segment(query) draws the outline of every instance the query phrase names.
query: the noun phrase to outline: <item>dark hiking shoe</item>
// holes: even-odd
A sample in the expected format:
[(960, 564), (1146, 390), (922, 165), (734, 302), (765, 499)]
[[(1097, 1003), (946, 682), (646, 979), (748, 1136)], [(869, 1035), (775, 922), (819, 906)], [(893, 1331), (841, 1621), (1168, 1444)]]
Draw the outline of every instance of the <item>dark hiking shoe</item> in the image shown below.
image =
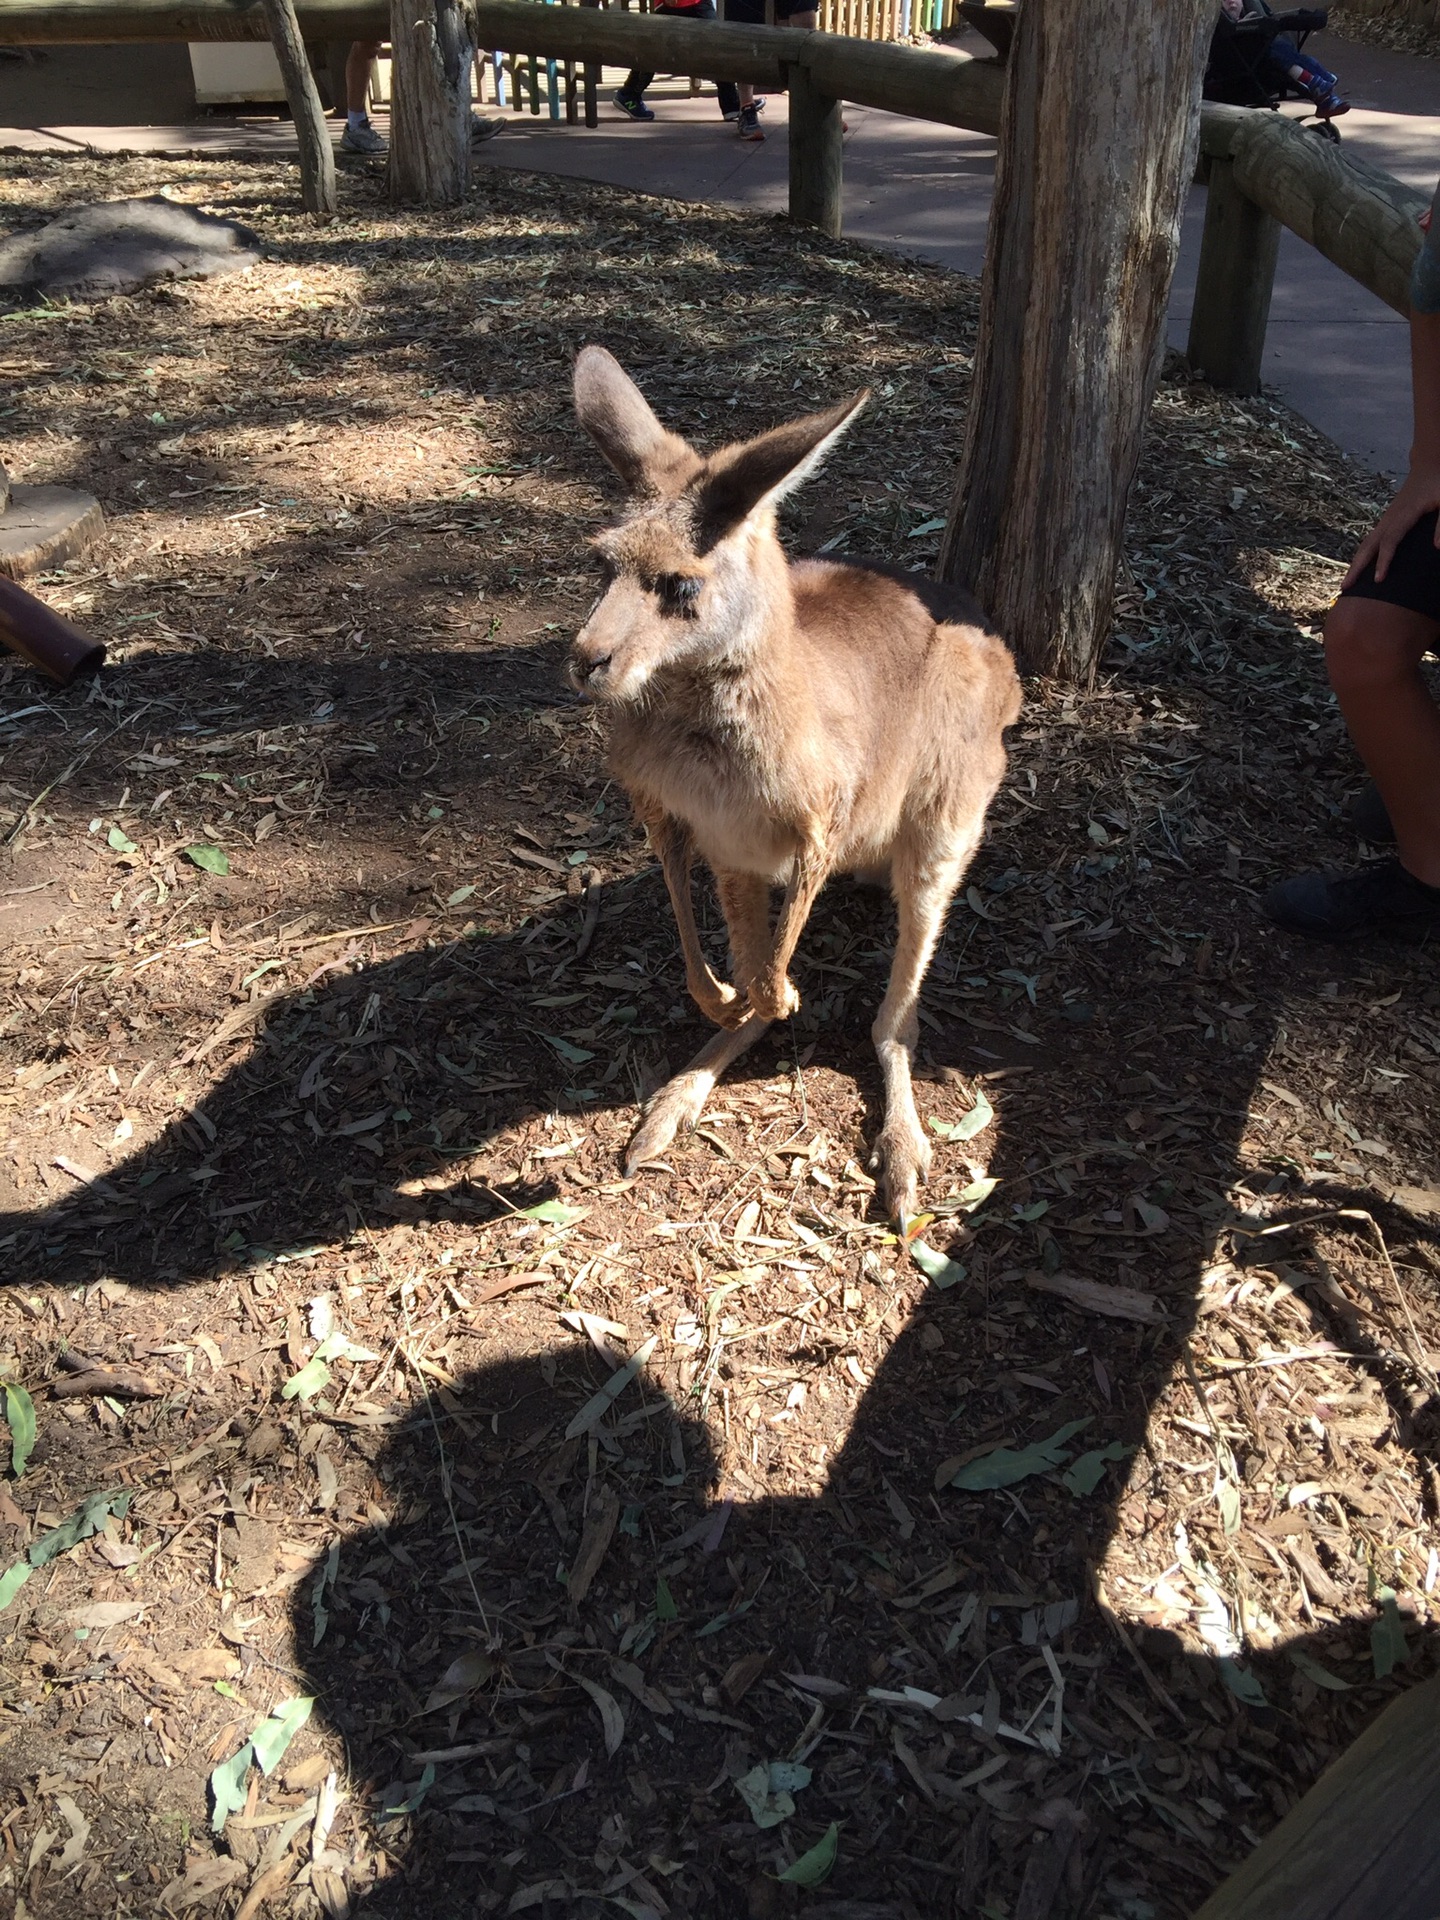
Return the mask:
[(1350, 818), (1352, 826), (1361, 837), (1373, 845), (1393, 845), (1396, 837), (1386, 806), (1374, 782), (1369, 780), (1356, 796), (1351, 805)]
[(1344, 876), (1309, 873), (1293, 876), (1272, 886), (1262, 899), (1262, 907), (1270, 919), (1286, 930), (1312, 938), (1339, 943), (1386, 931), (1407, 933), (1440, 932), (1440, 887), (1427, 886), (1413, 877), (1396, 859), (1372, 863)]
[(757, 142), (764, 141), (766, 136), (760, 125), (758, 113), (754, 105), (743, 107), (740, 114), (737, 131), (741, 141)]

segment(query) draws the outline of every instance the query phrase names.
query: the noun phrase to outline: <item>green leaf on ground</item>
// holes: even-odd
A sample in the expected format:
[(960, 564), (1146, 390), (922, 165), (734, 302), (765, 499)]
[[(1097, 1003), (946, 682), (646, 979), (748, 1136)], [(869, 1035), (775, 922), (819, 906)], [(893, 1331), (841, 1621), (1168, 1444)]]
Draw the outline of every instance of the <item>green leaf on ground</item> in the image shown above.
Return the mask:
[(949, 1485), (969, 1491), (995, 1490), (1059, 1468), (1068, 1458), (1067, 1441), (1092, 1423), (1091, 1416), (1067, 1423), (1046, 1439), (1020, 1450), (998, 1447), (959, 1468), (950, 1481)]
[(811, 1770), (801, 1763), (773, 1761), (758, 1765), (736, 1781), (736, 1787), (747, 1806), (756, 1825), (763, 1829), (774, 1827), (792, 1816), (796, 1810), (793, 1793), (809, 1786), (812, 1778)]
[(23, 1386), (7, 1384), (5, 1388), (6, 1416), (11, 1435), (11, 1464), (13, 1473), (17, 1479), (22, 1475), (36, 1441), (36, 1416), (32, 1398)]
[(199, 844), (185, 848), (185, 856), (198, 868), (215, 875), (226, 876), (230, 871), (230, 863), (223, 849), (218, 846)]
[(1254, 1707), (1264, 1707), (1268, 1705), (1267, 1697), (1257, 1678), (1230, 1656), (1222, 1656), (1216, 1661), (1222, 1678), (1227, 1687), (1242, 1703)]
[(30, 1576), (32, 1569), (28, 1561), (23, 1560), (9, 1567), (0, 1578), (0, 1612), (8, 1607)]
[(986, 1177), (973, 1182), (963, 1190), (958, 1197), (958, 1204), (964, 1211), (972, 1211), (984, 1203), (993, 1193), (1000, 1183), (999, 1179), (994, 1177)]
[(299, 1696), (283, 1701), (273, 1708), (269, 1717), (260, 1723), (252, 1734), (251, 1745), (255, 1759), (264, 1774), (269, 1775), (283, 1756), (295, 1735), (309, 1719), (314, 1703), (314, 1697)]
[(281, 1388), (282, 1398), (306, 1400), (321, 1392), (330, 1382), (331, 1370), (317, 1352)]
[(1093, 1493), (1104, 1477), (1108, 1464), (1126, 1459), (1134, 1451), (1133, 1447), (1113, 1441), (1106, 1447), (1081, 1454), (1062, 1475), (1062, 1483), (1073, 1496), (1080, 1497)]
[(515, 1217), (565, 1227), (575, 1224), (589, 1212), (588, 1208), (571, 1206), (561, 1201), (552, 1199), (537, 1204), (529, 1208), (518, 1211)]
[(102, 1530), (106, 1518), (113, 1513), (118, 1518), (127, 1513), (132, 1496), (128, 1489), (92, 1495), (57, 1527), (44, 1535), (29, 1547), (27, 1556), (31, 1567), (40, 1567)]
[(610, 1378), (573, 1418), (566, 1429), (564, 1438), (572, 1439), (593, 1429), (605, 1415), (618, 1397), (647, 1363), (658, 1343), (658, 1336), (652, 1336), (636, 1352), (625, 1365), (614, 1372)]
[(107, 844), (112, 851), (123, 854), (134, 854), (137, 850), (136, 844), (119, 828), (112, 826), (107, 833)]
[(909, 1251), (917, 1266), (924, 1272), (935, 1287), (942, 1290), (950, 1287), (965, 1279), (968, 1271), (965, 1266), (918, 1239), (908, 1242)]
[(1381, 1612), (1371, 1629), (1370, 1642), (1376, 1679), (1384, 1679), (1398, 1666), (1408, 1662), (1410, 1652), (1394, 1591), (1382, 1586), (1377, 1594)]
[(806, 1889), (812, 1889), (822, 1884), (833, 1870), (838, 1854), (838, 1823), (832, 1823), (825, 1834), (816, 1845), (800, 1856), (778, 1877), (779, 1883), (797, 1885)]
[(1353, 1690), (1352, 1684), (1329, 1670), (1300, 1648), (1293, 1648), (1288, 1651), (1288, 1657), (1299, 1673), (1323, 1689), (1336, 1692)]
[(573, 1044), (559, 1036), (546, 1034), (542, 1036), (568, 1064), (579, 1065), (593, 1060), (596, 1056), (595, 1052)]
[(990, 1125), (994, 1118), (994, 1111), (983, 1089), (976, 1089), (975, 1105), (956, 1122), (944, 1122), (931, 1117), (929, 1124), (938, 1136), (946, 1140), (963, 1142), (972, 1139)]
[(229, 1814), (244, 1806), (247, 1795), (246, 1783), (253, 1755), (252, 1745), (247, 1742), (233, 1757), (217, 1766), (211, 1773), (209, 1782), (213, 1800), (212, 1831), (217, 1834), (222, 1832)]

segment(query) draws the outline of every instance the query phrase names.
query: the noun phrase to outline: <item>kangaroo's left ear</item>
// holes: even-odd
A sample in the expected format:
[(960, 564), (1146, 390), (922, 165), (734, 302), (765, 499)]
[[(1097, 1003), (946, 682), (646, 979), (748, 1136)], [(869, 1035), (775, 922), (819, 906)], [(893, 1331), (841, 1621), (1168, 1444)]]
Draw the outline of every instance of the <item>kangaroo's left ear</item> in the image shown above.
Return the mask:
[(828, 410), (782, 425), (752, 440), (722, 449), (710, 458), (693, 486), (703, 535), (709, 543), (722, 538), (759, 508), (771, 508), (812, 474), (869, 399), (868, 388)]

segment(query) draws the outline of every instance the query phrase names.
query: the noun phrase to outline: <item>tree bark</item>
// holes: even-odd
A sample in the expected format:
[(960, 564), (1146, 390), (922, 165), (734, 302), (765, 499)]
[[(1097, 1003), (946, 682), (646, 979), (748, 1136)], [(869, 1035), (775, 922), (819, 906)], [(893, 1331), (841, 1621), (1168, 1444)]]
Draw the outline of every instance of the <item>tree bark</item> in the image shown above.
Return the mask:
[(427, 206), (452, 205), (462, 200), (469, 185), (471, 157), (471, 78), (476, 41), (473, 11), (466, 0), (391, 0), (392, 76), (390, 142), (387, 182), (391, 202), (419, 202)]
[(1108, 633), (1127, 502), (1159, 365), (1183, 199), (1194, 169), (1203, 45), (1210, 28), (1211, 0), (1157, 0), (1138, 8), (1077, 5), (1074, 0), (1023, 0), (1008, 68), (982, 292), (974, 386), (957, 487), (941, 555), (940, 578), (970, 587), (1028, 670), (1090, 683)]
[(337, 205), (334, 157), (326, 118), (294, 9), (293, 0), (264, 0), (264, 9), (297, 134), (304, 208), (324, 222), (334, 219)]

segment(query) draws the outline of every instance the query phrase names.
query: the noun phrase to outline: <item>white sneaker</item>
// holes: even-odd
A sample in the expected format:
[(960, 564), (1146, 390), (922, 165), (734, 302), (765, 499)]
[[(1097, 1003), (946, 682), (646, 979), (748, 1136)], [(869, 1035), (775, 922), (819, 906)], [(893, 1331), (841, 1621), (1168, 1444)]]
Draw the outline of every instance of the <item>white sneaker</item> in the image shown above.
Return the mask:
[(347, 125), (340, 144), (342, 152), (373, 156), (387, 153), (387, 144), (383, 136), (368, 122), (358, 128)]

